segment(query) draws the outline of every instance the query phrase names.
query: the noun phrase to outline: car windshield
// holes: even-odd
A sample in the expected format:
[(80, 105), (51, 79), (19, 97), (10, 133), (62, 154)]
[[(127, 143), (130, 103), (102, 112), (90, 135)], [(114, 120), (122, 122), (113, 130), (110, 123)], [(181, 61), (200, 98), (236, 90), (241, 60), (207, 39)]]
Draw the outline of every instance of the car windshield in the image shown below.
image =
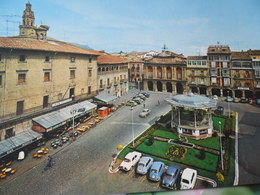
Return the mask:
[(182, 179), (182, 182), (188, 184), (189, 184), (189, 181), (185, 179)]
[(169, 178), (173, 178), (173, 175), (167, 174), (166, 173), (166, 177)]
[(126, 158), (125, 157), (124, 162), (130, 162), (130, 160)]
[(158, 171), (159, 170), (152, 169), (151, 172), (153, 173), (157, 173)]
[(138, 167), (142, 168), (143, 166), (144, 168), (144, 164), (140, 163), (139, 163)]

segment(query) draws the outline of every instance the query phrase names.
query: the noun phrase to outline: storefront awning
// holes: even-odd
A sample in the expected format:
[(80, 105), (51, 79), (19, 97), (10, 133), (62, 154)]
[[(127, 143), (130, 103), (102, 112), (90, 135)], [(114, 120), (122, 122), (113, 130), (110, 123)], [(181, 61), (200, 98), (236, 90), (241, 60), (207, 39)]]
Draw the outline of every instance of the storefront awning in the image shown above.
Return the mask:
[(85, 101), (69, 106), (66, 107), (56, 111), (42, 115), (38, 117), (33, 118), (32, 120), (38, 124), (46, 130), (51, 129), (49, 128), (53, 129), (62, 125), (68, 121), (68, 120), (72, 120), (73, 116), (73, 110), (74, 112), (74, 117), (76, 118), (81, 116), (90, 112), (97, 107), (95, 104), (91, 103), (88, 101)]
[(100, 93), (99, 95), (95, 96), (95, 99), (99, 100), (107, 104), (111, 104), (116, 98), (117, 100), (117, 96), (115, 96), (109, 93)]
[(42, 134), (37, 132), (32, 131), (32, 130), (29, 129), (25, 131), (7, 139), (0, 141), (0, 158), (1, 158), (7, 155), (28, 145), (33, 142), (42, 138)]

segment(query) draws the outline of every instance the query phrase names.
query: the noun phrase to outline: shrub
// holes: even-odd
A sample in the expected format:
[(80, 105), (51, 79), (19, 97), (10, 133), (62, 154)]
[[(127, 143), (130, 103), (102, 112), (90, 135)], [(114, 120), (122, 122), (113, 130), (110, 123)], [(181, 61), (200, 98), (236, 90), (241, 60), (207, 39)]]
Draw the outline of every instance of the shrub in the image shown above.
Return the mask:
[(205, 158), (205, 151), (204, 150), (200, 150), (200, 154), (195, 156), (201, 160), (204, 160)]
[(152, 146), (154, 142), (154, 137), (152, 136), (151, 135), (148, 139), (147, 145), (150, 146)]
[(218, 134), (215, 130), (212, 135), (212, 137), (217, 137)]

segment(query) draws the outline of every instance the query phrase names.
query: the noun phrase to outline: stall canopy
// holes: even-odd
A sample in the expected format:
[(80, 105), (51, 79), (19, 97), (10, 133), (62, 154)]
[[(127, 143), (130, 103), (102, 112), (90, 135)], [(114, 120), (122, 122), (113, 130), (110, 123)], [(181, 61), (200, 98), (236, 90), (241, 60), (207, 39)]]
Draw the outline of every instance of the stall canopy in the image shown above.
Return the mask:
[(7, 139), (1, 141), (0, 144), (0, 158), (1, 158), (7, 155), (24, 147), (42, 138), (42, 134), (40, 133), (35, 132), (29, 129), (25, 131)]
[[(44, 128), (44, 130), (40, 130), (41, 133), (42, 132), (48, 131), (56, 128), (64, 124), (68, 121), (72, 120), (74, 113), (74, 117), (77, 118), (90, 112), (97, 107), (95, 104), (91, 103), (88, 101), (84, 101), (70, 106), (68, 106), (59, 110), (36, 117), (32, 119), (34, 124), (37, 123), (39, 125)], [(39, 130), (36, 130), (35, 125), (33, 126), (33, 130), (39, 131)]]
[(99, 95), (95, 96), (95, 98), (93, 99), (104, 102), (106, 104), (112, 104), (115, 99), (117, 99), (117, 96), (112, 95), (109, 93), (100, 93)]

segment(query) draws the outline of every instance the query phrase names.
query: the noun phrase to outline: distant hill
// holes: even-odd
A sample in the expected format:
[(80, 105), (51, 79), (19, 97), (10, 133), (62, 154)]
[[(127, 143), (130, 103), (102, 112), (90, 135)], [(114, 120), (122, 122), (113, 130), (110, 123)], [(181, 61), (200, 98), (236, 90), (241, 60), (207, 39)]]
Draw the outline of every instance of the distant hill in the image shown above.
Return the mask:
[(75, 45), (84, 49), (91, 50), (92, 50), (94, 49), (88, 46), (89, 45), (84, 45), (76, 43), (70, 43), (74, 45)]

